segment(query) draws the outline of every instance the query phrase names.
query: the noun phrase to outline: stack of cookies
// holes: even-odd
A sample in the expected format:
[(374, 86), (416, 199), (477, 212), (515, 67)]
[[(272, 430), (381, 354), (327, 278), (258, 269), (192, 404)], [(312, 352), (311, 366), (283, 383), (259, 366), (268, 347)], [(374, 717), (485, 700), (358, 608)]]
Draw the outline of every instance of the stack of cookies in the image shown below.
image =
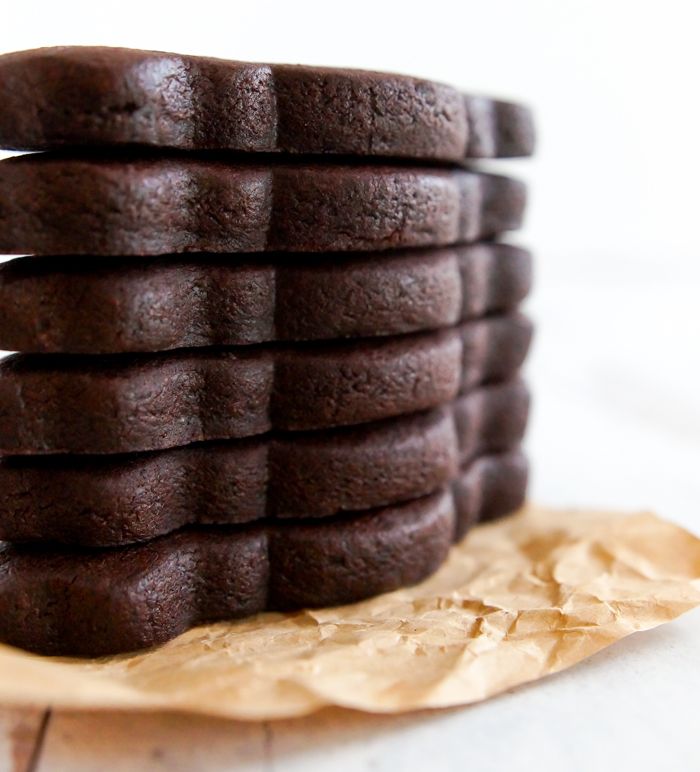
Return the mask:
[(0, 161), (0, 252), (23, 256), (0, 267), (0, 349), (20, 351), (0, 364), (0, 640), (43, 653), (91, 656), (131, 650), (165, 641), (196, 624), (276, 610), (347, 603), (418, 582), (434, 572), (473, 522), (510, 513), (523, 502), (528, 467), (519, 448), (528, 413), (528, 392), (518, 375), (529, 346), (532, 325), (515, 309), (530, 289), (530, 254), (495, 239), (520, 225), (526, 197), (522, 182), (468, 168), (471, 159), (529, 155), (533, 145), (531, 116), (522, 106), (464, 95), (449, 87), (413, 78), (356, 71), (253, 64), (118, 49), (60, 48), (0, 56), (0, 147), (44, 151)]

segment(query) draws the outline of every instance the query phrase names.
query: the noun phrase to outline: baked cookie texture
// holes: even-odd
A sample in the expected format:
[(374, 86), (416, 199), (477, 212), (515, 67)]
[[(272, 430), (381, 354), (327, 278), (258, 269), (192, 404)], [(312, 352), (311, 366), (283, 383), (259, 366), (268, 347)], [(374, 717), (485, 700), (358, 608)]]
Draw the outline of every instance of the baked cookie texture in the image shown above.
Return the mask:
[(272, 434), (253, 439), (191, 445), (158, 452), (112, 456), (40, 456), (6, 457), (0, 461), (0, 541), (48, 541), (86, 546), (109, 546), (146, 540), (191, 525), (236, 525), (266, 518), (309, 520), (388, 505), (430, 494), (454, 479), (461, 468), (482, 455), (517, 447), (524, 437), (530, 396), (522, 380), (484, 386), (430, 411), (356, 427), (305, 433)]
[(320, 522), (293, 522), (255, 525), (224, 529), (188, 529), (130, 547), (86, 551), (59, 547), (0, 545), (0, 634), (5, 642), (46, 655), (98, 656), (134, 650), (164, 642), (199, 623), (238, 618), (267, 610), (292, 611), (301, 608), (344, 604), (419, 582), (434, 572), (446, 558), (451, 544), (475, 521), (508, 513), (522, 504), (528, 464), (518, 450), (482, 457), (470, 464), (449, 488), (402, 504)]
[(524, 183), (504, 176), (447, 168), (270, 161), (265, 166), (242, 159), (233, 161), (220, 157), (189, 155), (72, 155), (46, 153), (25, 155), (0, 161), (0, 251), (7, 254), (67, 255), (157, 255), (173, 253), (324, 252), (438, 246), (477, 241), (521, 226), (525, 203)]
[(531, 155), (535, 145), (532, 115), (525, 106), (478, 96), (465, 95), (444, 84), (394, 74), (314, 67), (248, 63), (166, 53), (102, 47), (60, 47), (19, 52), (0, 56), (0, 146), (20, 150), (137, 145), (194, 150), (231, 150), (260, 153), (378, 156), (457, 162), (467, 159)]
[(337, 254), (270, 256), (270, 261), (251, 255), (214, 255), (168, 256), (154, 259), (71, 257), (19, 258), (0, 266), (0, 349), (40, 353), (110, 353), (151, 352), (181, 348), (256, 344), (261, 342), (375, 337), (438, 329), (484, 315), (511, 310), (529, 293), (533, 263), (529, 251), (506, 244), (481, 243), (443, 248), (374, 253), (360, 256)]
[(247, 437), (275, 430), (299, 431), (365, 423), (432, 408), (481, 383), (509, 378), (518, 370), (528, 352), (533, 324), (517, 311), (507, 315), (482, 318), (436, 332), (382, 338), (285, 346), (267, 345), (229, 349), (193, 349), (147, 354), (88, 356), (16, 354), (0, 362), (0, 449), (4, 454), (120, 453), (162, 449), (201, 441)]
[(512, 512), (524, 502), (528, 468), (521, 449), (531, 396), (518, 374), (531, 344), (532, 324), (518, 309), (533, 280), (530, 252), (497, 241), (522, 223), (527, 193), (522, 181), (472, 168), (469, 160), (530, 155), (534, 146), (533, 118), (525, 106), (466, 94), (439, 83), (393, 74), (238, 62), (125, 49), (67, 47), (0, 55), (0, 148), (44, 151), (0, 161), (0, 253), (24, 256), (0, 267), (0, 349), (21, 351), (0, 363), (0, 641), (49, 655), (104, 656), (160, 644), (195, 625), (256, 614), (354, 602), (420, 581), (432, 574), (473, 524)]

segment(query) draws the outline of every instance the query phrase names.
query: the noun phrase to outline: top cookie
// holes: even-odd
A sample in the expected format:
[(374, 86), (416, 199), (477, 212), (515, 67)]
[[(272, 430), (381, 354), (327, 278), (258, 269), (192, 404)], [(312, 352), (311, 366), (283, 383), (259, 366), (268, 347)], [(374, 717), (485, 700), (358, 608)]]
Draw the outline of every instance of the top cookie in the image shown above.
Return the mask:
[(76, 146), (141, 145), (192, 150), (223, 150), (389, 157), (458, 162), (464, 159), (527, 156), (533, 152), (534, 134), (531, 112), (522, 105), (465, 95), (446, 85), (412, 77), (356, 70), (259, 64), (118, 48), (90, 47), (57, 47), (0, 55), (0, 148), (34, 150)]

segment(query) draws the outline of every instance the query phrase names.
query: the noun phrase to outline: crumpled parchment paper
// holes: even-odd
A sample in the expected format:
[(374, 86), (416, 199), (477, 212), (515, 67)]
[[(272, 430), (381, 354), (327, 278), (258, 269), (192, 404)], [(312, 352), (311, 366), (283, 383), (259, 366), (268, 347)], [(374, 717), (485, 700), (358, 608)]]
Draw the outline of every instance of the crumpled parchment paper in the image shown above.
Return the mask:
[(531, 507), (501, 522), (477, 528), (453, 551), (447, 564), (431, 579), (417, 586), (354, 605), (287, 615), (264, 614), (247, 621), (202, 626), (155, 650), (97, 661), (42, 658), (0, 645), (0, 703), (51, 705), (56, 707), (179, 710), (250, 720), (301, 716), (329, 704), (383, 713), (467, 704), (567, 668), (629, 634), (657, 626), (700, 604), (700, 540), (682, 529), (649, 514), (623, 516), (615, 513), (549, 510)]

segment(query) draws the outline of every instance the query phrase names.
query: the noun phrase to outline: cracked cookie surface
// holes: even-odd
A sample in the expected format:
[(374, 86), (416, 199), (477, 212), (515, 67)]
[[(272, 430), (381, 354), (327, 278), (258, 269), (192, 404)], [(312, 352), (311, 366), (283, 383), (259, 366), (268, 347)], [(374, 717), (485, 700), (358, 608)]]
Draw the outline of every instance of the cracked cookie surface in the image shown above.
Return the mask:
[(523, 156), (533, 153), (534, 133), (531, 113), (525, 106), (484, 97), (464, 95), (447, 85), (401, 75), (342, 69), (249, 63), (157, 52), (98, 47), (58, 47), (18, 52), (0, 56), (0, 147), (31, 150), (78, 146), (144, 145), (194, 150), (218, 150), (397, 157), (458, 162), (468, 158)]
[(19, 258), (0, 266), (0, 350), (57, 353), (113, 353), (224, 345), (243, 345), (272, 341), (355, 338), (402, 334), (451, 326), (459, 321), (514, 308), (528, 293), (531, 281), (531, 257), (528, 251), (506, 244), (482, 243), (445, 248), (350, 255), (325, 255), (256, 260), (256, 256), (212, 255), (155, 258), (151, 261), (122, 258), (63, 257)]
[(360, 165), (270, 161), (268, 165), (195, 154), (170, 154), (66, 155), (58, 153), (40, 153), (0, 160), (0, 251), (7, 254), (40, 255), (158, 255), (174, 253), (318, 252), (363, 251), (439, 246), (478, 241), (521, 226), (525, 203), (525, 185), (520, 181), (502, 176), (455, 169), (386, 165)]

